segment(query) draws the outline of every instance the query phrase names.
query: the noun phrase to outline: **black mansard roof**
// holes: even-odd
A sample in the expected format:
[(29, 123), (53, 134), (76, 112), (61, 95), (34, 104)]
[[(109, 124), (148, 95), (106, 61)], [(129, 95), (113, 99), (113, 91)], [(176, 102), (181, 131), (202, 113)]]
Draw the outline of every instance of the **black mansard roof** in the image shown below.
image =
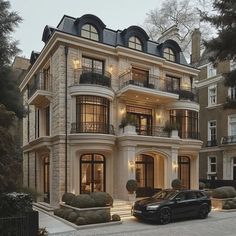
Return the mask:
[(165, 47), (169, 47), (177, 54), (176, 61), (177, 63), (185, 65), (189, 65), (188, 64), (178, 44), (173, 40), (167, 40), (163, 43), (160, 44), (156, 42), (149, 40), (149, 37), (145, 31), (141, 27), (137, 26), (131, 26), (126, 29), (122, 30), (117, 30), (117, 31), (107, 28), (105, 24), (97, 16), (90, 14), (86, 14), (79, 18), (75, 18), (68, 16), (64, 15), (56, 28), (51, 27), (47, 25), (44, 29), (42, 39), (43, 42), (47, 43), (51, 35), (56, 31), (62, 32), (80, 37), (81, 28), (85, 24), (91, 24), (98, 30), (99, 36), (99, 42), (105, 44), (116, 47), (119, 46), (128, 47), (128, 39), (133, 36), (138, 37), (142, 43), (143, 47), (143, 52), (159, 57), (163, 57), (163, 51)]

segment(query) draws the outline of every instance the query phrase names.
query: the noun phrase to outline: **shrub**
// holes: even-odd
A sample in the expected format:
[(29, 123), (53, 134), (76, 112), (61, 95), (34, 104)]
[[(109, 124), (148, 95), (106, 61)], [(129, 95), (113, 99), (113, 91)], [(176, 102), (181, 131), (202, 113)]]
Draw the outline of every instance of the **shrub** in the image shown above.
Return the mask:
[(113, 214), (112, 217), (112, 221), (120, 221), (121, 219), (119, 215), (117, 214)]
[(78, 214), (77, 213), (73, 211), (74, 212), (72, 212), (68, 215), (67, 220), (71, 222), (75, 222), (78, 217)]
[(97, 211), (97, 215), (101, 221), (99, 222), (109, 222), (111, 218), (110, 211), (105, 209), (102, 209)]
[(71, 212), (73, 212), (73, 210), (71, 209), (63, 209), (62, 216), (62, 218), (66, 219), (67, 221), (68, 219), (68, 217)]
[(75, 194), (71, 193), (64, 193), (62, 197), (62, 201), (69, 205), (70, 205), (72, 201), (75, 197)]
[(13, 192), (14, 193), (2, 194), (0, 196), (0, 217), (7, 217), (21, 215), (27, 212), (31, 212), (33, 211), (32, 206), (32, 197), (28, 194), (23, 193), (19, 193)]
[(121, 123), (119, 126), (119, 128), (123, 128), (128, 125), (136, 126), (137, 122), (136, 117), (130, 114), (128, 114), (122, 118)]
[(97, 207), (112, 206), (113, 204), (113, 199), (108, 193), (104, 192), (94, 192), (90, 194), (90, 197), (94, 199), (95, 203), (96, 208)]
[(131, 179), (127, 181), (126, 186), (127, 191), (132, 194), (133, 193), (137, 190), (138, 187), (137, 182), (136, 180), (132, 179)]
[(83, 215), (87, 224), (92, 224), (99, 223), (100, 219), (99, 218), (99, 214), (98, 216), (97, 212), (92, 211), (88, 211), (83, 214), (85, 215)]
[(172, 123), (174, 122), (167, 121), (165, 124), (164, 128), (163, 129), (164, 132), (168, 132), (169, 133), (173, 130), (178, 130), (178, 124), (176, 123)]
[(63, 217), (64, 211), (65, 210), (58, 208), (60, 209), (55, 209), (54, 211), (54, 215), (61, 217)]
[(47, 236), (48, 234), (48, 230), (47, 232), (46, 228), (39, 228), (38, 231), (38, 236)]
[(87, 194), (80, 194), (73, 198), (71, 203), (69, 204), (72, 206), (79, 208), (85, 208), (94, 207), (95, 205), (95, 200), (92, 198)]
[(205, 183), (201, 182), (199, 182), (199, 189), (201, 189), (201, 190), (205, 188), (206, 187)]
[(84, 217), (78, 217), (75, 222), (76, 225), (85, 225), (86, 223), (86, 221)]
[(235, 187), (228, 186), (225, 186), (217, 188), (212, 191), (212, 197), (215, 198), (220, 198), (218, 199), (225, 198), (231, 198), (236, 197), (236, 192), (234, 188)]
[(171, 185), (173, 189), (181, 189), (182, 185), (182, 183), (180, 179), (176, 179), (172, 180), (172, 181)]
[(21, 187), (21, 188), (18, 189), (20, 190), (16, 190), (20, 193), (22, 193), (29, 194), (32, 198), (34, 202), (37, 202), (37, 198), (43, 195), (41, 194), (43, 193), (40, 193), (34, 189), (29, 188), (25, 187)]

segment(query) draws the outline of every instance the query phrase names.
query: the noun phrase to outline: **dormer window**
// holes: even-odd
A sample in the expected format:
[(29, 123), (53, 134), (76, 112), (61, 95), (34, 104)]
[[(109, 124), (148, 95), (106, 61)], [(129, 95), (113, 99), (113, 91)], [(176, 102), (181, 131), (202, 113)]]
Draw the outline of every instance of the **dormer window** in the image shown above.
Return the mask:
[(85, 24), (81, 29), (81, 36), (83, 37), (97, 41), (99, 41), (99, 35), (97, 30), (93, 25), (89, 24)]
[(137, 37), (133, 36), (131, 38), (130, 36), (128, 43), (128, 47), (134, 49), (141, 51), (143, 51), (142, 43), (141, 42)]
[(174, 52), (171, 48), (165, 48), (164, 51), (164, 55), (163, 53), (164, 58), (170, 61), (171, 61), (175, 62), (176, 60), (176, 56)]

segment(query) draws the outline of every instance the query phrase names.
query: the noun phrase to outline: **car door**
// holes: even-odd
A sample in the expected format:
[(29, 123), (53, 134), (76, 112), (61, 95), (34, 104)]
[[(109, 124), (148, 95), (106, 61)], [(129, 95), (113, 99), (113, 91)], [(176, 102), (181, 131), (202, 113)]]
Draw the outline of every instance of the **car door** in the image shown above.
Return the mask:
[(186, 202), (186, 193), (184, 192), (179, 192), (181, 193), (177, 194), (175, 198), (173, 199), (174, 203), (172, 209), (173, 218), (182, 218), (188, 210), (188, 204)]
[(186, 193), (186, 203), (187, 207), (186, 216), (188, 217), (192, 217), (196, 215), (198, 211), (198, 206), (199, 204), (196, 193), (195, 191), (189, 191), (187, 192)]

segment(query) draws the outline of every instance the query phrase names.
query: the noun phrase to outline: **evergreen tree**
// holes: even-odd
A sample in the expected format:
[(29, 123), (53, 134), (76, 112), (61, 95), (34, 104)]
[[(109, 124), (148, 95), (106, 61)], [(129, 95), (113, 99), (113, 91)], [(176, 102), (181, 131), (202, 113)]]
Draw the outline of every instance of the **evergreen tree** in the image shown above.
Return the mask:
[[(209, 59), (216, 64), (220, 61), (229, 60), (236, 61), (236, 49), (235, 45), (236, 35), (236, 0), (214, 0), (213, 7), (217, 14), (213, 15), (209, 15), (206, 13), (202, 13), (202, 20), (206, 21), (210, 23), (217, 29), (218, 33), (217, 37), (212, 39), (209, 41), (205, 42), (205, 45), (208, 50), (214, 52), (214, 55)], [(226, 86), (236, 86), (236, 69), (225, 74), (225, 82)]]

